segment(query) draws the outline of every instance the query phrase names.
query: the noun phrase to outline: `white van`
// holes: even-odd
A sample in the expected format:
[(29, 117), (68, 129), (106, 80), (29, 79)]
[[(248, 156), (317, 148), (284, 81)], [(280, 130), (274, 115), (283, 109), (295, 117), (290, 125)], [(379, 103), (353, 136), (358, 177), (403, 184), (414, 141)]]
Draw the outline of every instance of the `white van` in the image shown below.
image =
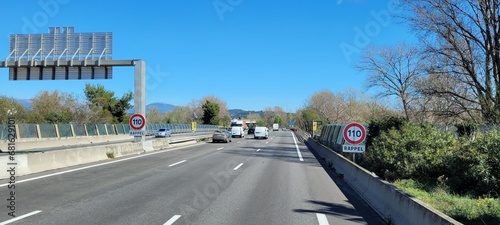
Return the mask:
[(243, 127), (239, 126), (233, 126), (232, 128), (231, 126), (231, 131), (232, 137), (236, 137), (243, 138), (244, 136), (244, 132)]
[(268, 139), (268, 133), (269, 131), (267, 127), (255, 127), (254, 135), (254, 139), (259, 139), (261, 138)]

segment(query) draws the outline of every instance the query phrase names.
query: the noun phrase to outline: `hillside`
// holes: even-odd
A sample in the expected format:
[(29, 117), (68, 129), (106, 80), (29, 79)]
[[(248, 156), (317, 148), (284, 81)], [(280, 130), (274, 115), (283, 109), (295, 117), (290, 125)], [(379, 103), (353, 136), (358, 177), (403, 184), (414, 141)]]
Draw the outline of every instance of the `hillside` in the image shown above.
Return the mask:
[(250, 111), (239, 109), (228, 109), (228, 111), (230, 115), (230, 117), (234, 119), (243, 118), (247, 116), (251, 113), (252, 114), (257, 114), (262, 116), (263, 115), (263, 111)]
[[(176, 106), (171, 104), (158, 102), (154, 102), (156, 103), (147, 104), (146, 107), (146, 112), (149, 112), (151, 109), (156, 108), (160, 113), (164, 113), (168, 112), (173, 111)], [(134, 109), (132, 106), (132, 108), (128, 110), (129, 115), (134, 113)]]

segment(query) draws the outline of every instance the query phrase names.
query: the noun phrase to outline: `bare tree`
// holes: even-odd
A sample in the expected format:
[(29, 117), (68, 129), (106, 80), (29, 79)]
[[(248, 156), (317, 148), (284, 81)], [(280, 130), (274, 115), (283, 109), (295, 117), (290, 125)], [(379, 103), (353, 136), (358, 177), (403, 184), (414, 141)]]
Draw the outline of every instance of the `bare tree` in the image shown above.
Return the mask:
[[(463, 82), (459, 82), (449, 74), (442, 73), (440, 74), (430, 74), (418, 80), (415, 85), (421, 96), (420, 100), (414, 101), (414, 105), (418, 110), (419, 112), (417, 116), (419, 121), (426, 121), (436, 123), (442, 123), (446, 124), (455, 123), (462, 120), (469, 120), (477, 122), (481, 121), (480, 105), (476, 102), (467, 100), (470, 99), (474, 99), (474, 92), (471, 86), (467, 85)], [(463, 98), (458, 96), (465, 96), (468, 98)]]
[(295, 118), (300, 125), (307, 125), (307, 120), (312, 118), (324, 120), (324, 123), (339, 123), (360, 122), (364, 123), (370, 120), (378, 118), (383, 115), (396, 114), (389, 110), (388, 107), (382, 104), (372, 97), (354, 89), (348, 89), (344, 91), (335, 93), (329, 90), (324, 90), (314, 93), (307, 103), (305, 104), (304, 108), (297, 111)]
[(410, 104), (415, 94), (413, 85), (416, 77), (420, 75), (423, 68), (423, 63), (418, 49), (414, 46), (407, 45), (403, 43), (394, 47), (372, 48), (367, 48), (359, 62), (355, 66), (358, 70), (368, 72), (367, 87), (368, 88), (380, 87), (379, 97), (395, 96), (399, 98), (401, 102), (406, 118), (410, 120)]
[(334, 93), (329, 90), (323, 90), (313, 94), (309, 100), (308, 107), (315, 110), (323, 117), (327, 120), (326, 123), (338, 123), (342, 121), (345, 115), (345, 110), (348, 110), (345, 106), (346, 102), (345, 101), (345, 95), (342, 93)]
[[(429, 66), (429, 74), (436, 76), (444, 75), (458, 83), (464, 84), (467, 91), (436, 87), (432, 93), (437, 96), (445, 96), (453, 99), (478, 105), (483, 119), (489, 123), (500, 124), (500, 4), (499, 0), (404, 0), (401, 6), (407, 9), (403, 16), (410, 24), (413, 30), (417, 31), (420, 39), (425, 47), (426, 53), (438, 61)], [(461, 110), (470, 112), (470, 104), (466, 104)]]
[(156, 124), (164, 122), (165, 115), (159, 111), (157, 107), (152, 107), (148, 110), (150, 111), (146, 113), (146, 118), (147, 122), (152, 124)]

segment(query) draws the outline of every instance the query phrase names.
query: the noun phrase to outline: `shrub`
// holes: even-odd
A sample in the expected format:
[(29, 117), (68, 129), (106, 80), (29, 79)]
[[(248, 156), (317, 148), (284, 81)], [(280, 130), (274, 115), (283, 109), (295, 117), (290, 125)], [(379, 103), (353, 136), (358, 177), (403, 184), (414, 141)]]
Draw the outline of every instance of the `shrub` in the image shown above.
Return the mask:
[(475, 139), (464, 144), (460, 151), (450, 159), (449, 168), (452, 173), (448, 180), (448, 184), (455, 192), (463, 194), (466, 193), (477, 196), (488, 195), (499, 196), (498, 190), (500, 190), (500, 129), (496, 129), (483, 134), (478, 134)]
[(111, 159), (115, 158), (114, 153), (115, 152), (107, 152), (106, 154), (109, 159)]
[(392, 129), (400, 130), (404, 124), (408, 123), (408, 120), (402, 117), (387, 117), (380, 119), (371, 121), (368, 126), (367, 145), (371, 145), (371, 140), (379, 136), (383, 133), (388, 131)]
[(475, 133), (478, 129), (479, 126), (477, 124), (470, 122), (463, 122), (454, 125), (457, 129), (457, 133), (459, 137), (465, 137), (472, 138)]
[(434, 180), (443, 175), (448, 175), (448, 168), (446, 160), (459, 149), (459, 143), (454, 134), (447, 132), (438, 131), (435, 127), (427, 125), (417, 125), (408, 123), (404, 123), (399, 129), (390, 129), (386, 132), (381, 132), (380, 135), (372, 140), (371, 145), (367, 146), (363, 163), (364, 167), (374, 172), (378, 175), (390, 181), (398, 179), (406, 179), (410, 178), (418, 180)]

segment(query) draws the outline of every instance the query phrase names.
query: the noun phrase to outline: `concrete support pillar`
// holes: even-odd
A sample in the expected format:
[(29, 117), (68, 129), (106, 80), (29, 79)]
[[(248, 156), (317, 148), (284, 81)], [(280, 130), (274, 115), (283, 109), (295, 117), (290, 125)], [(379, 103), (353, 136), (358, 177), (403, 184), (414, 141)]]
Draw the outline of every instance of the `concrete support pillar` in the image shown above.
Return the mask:
[[(134, 110), (136, 114), (141, 114), (146, 119), (146, 62), (142, 60), (135, 61), (134, 74), (135, 77), (134, 82)], [(145, 135), (140, 137), (134, 137), (134, 142), (145, 142)], [(146, 130), (147, 121), (145, 121), (145, 125), (142, 130)]]

